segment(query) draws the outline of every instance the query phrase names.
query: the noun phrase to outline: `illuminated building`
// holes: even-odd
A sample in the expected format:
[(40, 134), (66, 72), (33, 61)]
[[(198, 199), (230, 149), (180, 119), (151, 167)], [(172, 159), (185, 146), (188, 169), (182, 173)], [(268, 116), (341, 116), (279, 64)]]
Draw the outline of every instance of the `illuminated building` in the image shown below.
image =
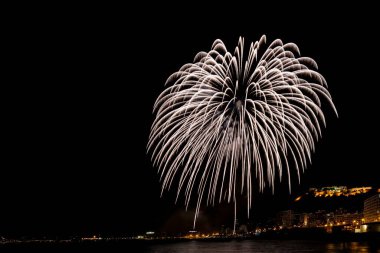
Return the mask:
[(293, 226), (294, 222), (294, 214), (292, 210), (286, 210), (278, 213), (276, 218), (277, 222), (278, 225), (283, 227), (285, 228), (289, 228)]
[(305, 213), (303, 213), (299, 215), (299, 225), (303, 227), (308, 227), (309, 225), (310, 218), (311, 214)]
[(357, 212), (353, 213), (344, 212), (344, 213), (335, 214), (334, 219), (334, 225), (344, 225), (356, 227), (360, 225), (362, 223), (363, 219), (363, 215), (361, 212)]
[[(364, 194), (372, 190), (372, 187), (362, 187), (348, 188), (345, 186), (330, 186), (328, 187), (323, 187), (319, 189), (317, 188), (310, 188), (309, 191), (310, 192), (315, 196), (313, 197), (324, 197), (343, 196), (353, 196), (361, 194)], [(296, 200), (297, 201), (300, 199)]]
[(364, 201), (364, 223), (380, 222), (380, 194), (376, 194), (368, 198)]

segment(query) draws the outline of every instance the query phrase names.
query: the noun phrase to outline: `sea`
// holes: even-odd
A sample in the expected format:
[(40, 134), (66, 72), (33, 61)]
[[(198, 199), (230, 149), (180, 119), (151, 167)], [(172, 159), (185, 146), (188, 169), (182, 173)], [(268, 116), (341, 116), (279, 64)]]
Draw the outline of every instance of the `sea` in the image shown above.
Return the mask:
[(354, 253), (354, 252), (367, 253), (373, 252), (380, 253), (379, 244), (368, 242), (332, 242), (310, 241), (275, 240), (271, 241), (270, 240), (260, 241), (247, 240), (243, 241), (217, 242), (209, 242), (193, 241), (168, 244), (148, 245), (130, 252), (159, 253), (239, 253), (243, 253), (247, 252), (254, 253), (262, 253), (266, 252), (273, 253), (287, 252), (308, 253)]
[(135, 243), (131, 242), (127, 243), (108, 242), (110, 243), (78, 244), (66, 243), (53, 244), (15, 245), (6, 247), (5, 245), (0, 246), (0, 252), (81, 252), (134, 253), (218, 253), (262, 253), (262, 252), (277, 253), (283, 252), (312, 253), (380, 253), (380, 245), (378, 241), (365, 241), (357, 242), (353, 241), (347, 242), (331, 242), (299, 240), (250, 240), (218, 242), (209, 242), (195, 241), (174, 242), (166, 243)]

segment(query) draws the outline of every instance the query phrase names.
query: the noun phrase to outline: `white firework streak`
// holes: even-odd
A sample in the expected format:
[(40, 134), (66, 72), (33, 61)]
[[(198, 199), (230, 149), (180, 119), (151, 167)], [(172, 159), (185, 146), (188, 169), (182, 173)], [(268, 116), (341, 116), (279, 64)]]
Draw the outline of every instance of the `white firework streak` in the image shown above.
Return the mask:
[(317, 71), (317, 64), (312, 58), (301, 57), (298, 47), (293, 43), (284, 44), (278, 39), (273, 41), (269, 46), (265, 48), (266, 38), (264, 34), (260, 40), (250, 44), (248, 55), (244, 57), (244, 38), (240, 37), (238, 45), (232, 55), (221, 40), (216, 40), (209, 52), (199, 52), (192, 63), (186, 64), (168, 78), (166, 84), (167, 88), (158, 96), (153, 112), (157, 115), (152, 125), (147, 149), (152, 153), (153, 163), (158, 169), (162, 183), (161, 196), (165, 189), (169, 189), (175, 180), (177, 187), (177, 200), (180, 193), (184, 192), (186, 208), (188, 208), (193, 193), (197, 193), (197, 202), (194, 220), (194, 228), (201, 204), (204, 197), (207, 205), (224, 200), (235, 202), (235, 220), (236, 218), (236, 194), (240, 185), (240, 194), (247, 194), (247, 204), (248, 216), (252, 203), (253, 180), (257, 181), (260, 191), (267, 185), (274, 190), (274, 180), (286, 171), (290, 192), (291, 186), (290, 168), (295, 169), (300, 181), (300, 174), (311, 161), (311, 154), (314, 150), (316, 142), (321, 135), (321, 122), (325, 126), (325, 118), (321, 107), (322, 101), (326, 102), (337, 112), (327, 88), (326, 80)]

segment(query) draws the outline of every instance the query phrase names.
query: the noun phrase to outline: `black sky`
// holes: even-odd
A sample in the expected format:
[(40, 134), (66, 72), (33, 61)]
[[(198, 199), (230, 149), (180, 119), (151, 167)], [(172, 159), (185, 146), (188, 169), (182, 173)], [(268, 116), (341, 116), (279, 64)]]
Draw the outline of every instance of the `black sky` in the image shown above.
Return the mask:
[[(291, 7), (275, 11), (243, 10), (230, 6), (224, 12), (208, 11), (198, 8), (190, 14), (183, 11), (167, 11), (151, 14), (145, 9), (94, 11), (87, 9), (75, 13), (43, 18), (37, 16), (35, 24), (20, 24), (24, 33), (19, 43), (25, 46), (25, 57), (30, 65), (29, 70), (17, 73), (16, 82), (10, 84), (5, 110), (11, 117), (4, 123), (10, 125), (10, 131), (3, 134), (6, 138), (0, 186), (2, 196), (0, 214), (0, 235), (17, 234), (123, 233), (168, 227), (180, 217), (188, 219), (192, 214), (182, 212), (182, 203), (175, 205), (171, 193), (160, 198), (158, 178), (146, 152), (149, 129), (153, 119), (152, 110), (154, 101), (162, 90), (166, 78), (184, 64), (191, 61), (197, 52), (209, 50), (213, 41), (218, 38), (222, 39), (230, 50), (234, 48), (240, 35), (253, 42), (266, 33), (268, 41), (279, 38), (286, 42), (295, 42), (299, 47), (302, 55), (314, 58), (327, 82), (339, 114), (339, 120), (327, 109), (327, 127), (313, 157), (313, 163), (303, 175), (299, 187), (294, 180), (294, 193), (301, 192), (311, 186), (338, 185), (358, 186), (365, 185), (378, 185), (378, 125), (378, 88), (379, 58), (376, 19), (369, 11), (370, 7), (343, 9), (338, 12), (331, 10), (317, 10), (312, 6), (304, 6), (302, 11)], [(280, 200), (289, 199), (285, 183), (279, 183), (274, 197), (269, 193), (257, 197), (253, 212), (263, 212), (269, 209), (281, 209)], [(215, 215), (228, 216), (223, 208), (213, 210)], [(130, 17), (129, 12), (137, 13), (138, 19)]]

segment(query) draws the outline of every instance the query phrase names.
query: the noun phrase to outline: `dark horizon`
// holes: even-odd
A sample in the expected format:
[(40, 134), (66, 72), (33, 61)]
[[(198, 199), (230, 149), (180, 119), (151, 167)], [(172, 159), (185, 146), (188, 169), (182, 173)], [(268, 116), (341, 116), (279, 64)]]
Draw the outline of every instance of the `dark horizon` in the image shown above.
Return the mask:
[[(268, 187), (263, 195), (255, 192), (252, 215), (261, 215), (283, 209), (292, 198), (308, 188), (335, 185), (380, 187), (376, 167), (378, 156), (375, 148), (379, 136), (377, 124), (378, 95), (375, 88), (379, 64), (370, 64), (380, 55), (375, 45), (377, 36), (374, 17), (369, 15), (358, 21), (351, 12), (343, 13), (339, 19), (327, 11), (323, 16), (324, 22), (320, 21), (322, 14), (311, 11), (300, 16), (309, 23), (310, 29), (306, 29), (280, 17), (269, 22), (257, 14), (255, 19), (245, 15), (209, 26), (191, 22), (194, 18), (166, 13), (148, 19), (147, 14), (141, 10), (140, 20), (131, 20), (123, 15), (110, 15), (96, 21), (92, 18), (59, 25), (57, 31), (49, 37), (48, 44), (38, 45), (44, 55), (42, 61), (48, 65), (34, 83), (25, 75), (23, 85), (9, 87), (7, 111), (11, 116), (11, 129), (6, 146), (0, 188), (3, 195), (0, 217), (0, 235), (13, 234), (26, 235), (41, 234), (110, 233), (128, 233), (162, 229), (168, 223), (192, 217), (193, 206), (185, 214), (183, 202), (174, 203), (174, 191), (166, 192), (161, 199), (159, 178), (146, 150), (150, 127), (153, 120), (152, 109), (156, 98), (163, 90), (166, 79), (184, 64), (190, 62), (199, 51), (208, 51), (215, 39), (222, 39), (230, 50), (236, 46), (240, 35), (248, 42), (257, 40), (266, 33), (268, 42), (278, 38), (298, 45), (302, 56), (312, 57), (319, 65), (319, 71), (325, 78), (340, 118), (335, 117), (332, 110), (325, 105), (327, 127), (323, 131), (312, 158), (312, 163), (302, 175), (300, 185), (296, 177), (292, 178), (292, 196), (287, 189), (286, 178), (276, 182), (274, 196)], [(223, 204), (214, 208), (207, 208), (207, 213), (228, 221), (232, 220), (230, 206)], [(43, 20), (40, 32), (30, 32), (36, 42), (45, 41), (46, 31), (53, 28)], [(184, 29), (179, 31), (173, 22), (177, 19), (182, 20)], [(164, 19), (165, 14), (171, 14), (171, 19)], [(363, 26), (370, 31), (364, 33)]]

